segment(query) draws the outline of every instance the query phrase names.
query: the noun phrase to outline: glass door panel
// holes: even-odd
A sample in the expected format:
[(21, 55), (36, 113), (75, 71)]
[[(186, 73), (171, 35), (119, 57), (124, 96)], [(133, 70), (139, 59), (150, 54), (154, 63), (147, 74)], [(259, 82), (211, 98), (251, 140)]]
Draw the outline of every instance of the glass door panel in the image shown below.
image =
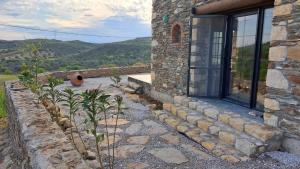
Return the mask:
[(273, 8), (269, 8), (264, 10), (264, 19), (262, 39), (261, 45), (260, 58), (259, 56), (260, 62), (259, 67), (258, 84), (257, 91), (256, 108), (259, 110), (263, 110), (264, 108), (264, 102), (266, 91), (266, 78), (269, 60), (269, 53), (271, 34), (272, 23), (273, 13)]
[(220, 92), (219, 90), (220, 86), (221, 61), (223, 57), (224, 44), (226, 21), (226, 16), (211, 16), (199, 16), (192, 19), (191, 48), (190, 58), (189, 87), (188, 91), (190, 96), (218, 97)]
[(227, 97), (234, 100), (248, 104), (250, 104), (252, 88), (252, 84), (253, 72), (255, 57), (257, 30), (258, 18), (258, 14), (252, 14), (248, 15), (238, 16), (233, 16), (231, 26), (231, 50), (229, 72), (229, 87)]

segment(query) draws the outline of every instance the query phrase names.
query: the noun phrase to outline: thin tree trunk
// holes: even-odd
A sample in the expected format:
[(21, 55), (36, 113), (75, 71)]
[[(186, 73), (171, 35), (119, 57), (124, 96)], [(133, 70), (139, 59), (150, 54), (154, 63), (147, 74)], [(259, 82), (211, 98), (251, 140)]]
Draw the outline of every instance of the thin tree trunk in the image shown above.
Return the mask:
[(95, 139), (97, 152), (99, 160), (100, 166), (101, 169), (105, 169), (104, 168), (102, 161), (102, 158), (100, 152), (98, 143), (99, 143), (97, 140), (97, 130), (96, 132), (97, 128), (97, 124), (94, 122), (93, 121), (94, 125), (95, 135), (94, 134)]
[(116, 134), (117, 124), (119, 116), (119, 109), (118, 112), (115, 125), (113, 137), (113, 148), (111, 149), (113, 149), (112, 164), (112, 169), (114, 168), (115, 153), (115, 138)]
[(80, 139), (84, 147), (85, 151), (87, 151), (86, 145), (85, 145), (80, 133), (80, 132), (77, 126), (74, 116), (73, 115), (73, 119), (76, 130), (78, 133)]
[[(76, 144), (75, 143), (73, 133), (72, 126), (71, 128), (71, 133), (70, 131), (71, 137), (71, 139), (73, 143), (75, 148), (77, 151), (78, 153), (79, 151), (79, 149), (78, 149)], [(70, 124), (72, 124), (71, 121), (71, 113), (70, 116)]]
[(109, 135), (108, 130), (107, 119), (107, 115), (105, 111), (104, 110), (105, 125), (106, 133), (107, 143), (108, 147), (107, 145), (108, 152), (109, 162), (109, 168), (112, 169), (111, 165), (112, 165), (111, 161), (110, 148)]

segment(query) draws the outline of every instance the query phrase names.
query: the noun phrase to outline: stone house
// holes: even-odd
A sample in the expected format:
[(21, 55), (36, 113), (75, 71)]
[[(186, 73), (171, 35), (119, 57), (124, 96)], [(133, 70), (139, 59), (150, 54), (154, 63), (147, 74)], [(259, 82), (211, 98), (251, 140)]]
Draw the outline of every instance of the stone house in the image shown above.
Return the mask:
[[(249, 156), (272, 150), (281, 150), (300, 154), (300, 6), (300, 0), (153, 0), (151, 74), (152, 83), (151, 96), (164, 102), (164, 109), (189, 123), (199, 127), (203, 133), (213, 136), (214, 140), (220, 141)], [(190, 136), (195, 140), (211, 151), (216, 151), (215, 145), (219, 145), (214, 141), (209, 144), (201, 142), (201, 134), (197, 136)], [(199, 114), (194, 116), (193, 111)]]

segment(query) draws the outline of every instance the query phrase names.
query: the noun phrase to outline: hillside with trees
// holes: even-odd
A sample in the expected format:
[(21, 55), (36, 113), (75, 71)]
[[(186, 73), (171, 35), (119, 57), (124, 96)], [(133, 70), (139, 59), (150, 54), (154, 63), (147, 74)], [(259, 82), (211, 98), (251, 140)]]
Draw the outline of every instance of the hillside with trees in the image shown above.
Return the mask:
[(39, 39), (19, 41), (8, 41), (0, 40), (0, 73), (16, 73), (20, 71), (22, 64), (27, 64), (30, 60), (30, 56), (24, 55), (23, 49), (26, 44), (32, 43), (41, 42), (42, 46), (42, 51), (41, 56), (43, 57), (41, 65), (43, 71), (67, 70), (71, 70), (93, 68), (97, 68), (111, 65), (124, 66), (136, 64), (146, 64), (150, 62), (151, 44), (151, 38), (138, 38), (136, 39), (119, 42), (100, 44), (89, 43), (80, 41), (64, 41), (44, 39)]

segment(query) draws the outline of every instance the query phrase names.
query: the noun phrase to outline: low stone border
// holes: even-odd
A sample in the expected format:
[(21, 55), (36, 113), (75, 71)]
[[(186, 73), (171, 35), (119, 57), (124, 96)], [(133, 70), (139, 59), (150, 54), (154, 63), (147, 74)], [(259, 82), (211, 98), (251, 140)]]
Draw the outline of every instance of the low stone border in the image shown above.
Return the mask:
[(10, 135), (13, 152), (17, 155), (18, 160), (23, 161), (23, 168), (30, 169), (49, 169), (64, 168), (85, 169), (89, 169), (88, 165), (84, 161), (79, 153), (75, 149), (72, 144), (67, 138), (67, 137), (56, 123), (52, 121), (50, 115), (43, 106), (37, 107), (35, 103), (33, 103), (34, 97), (32, 93), (28, 90), (16, 89), (12, 88), (12, 82), (5, 82), (6, 102), (8, 114)]
[(118, 67), (105, 68), (93, 69), (77, 70), (65, 72), (61, 71), (46, 73), (39, 75), (40, 79), (45, 81), (47, 76), (52, 76), (66, 80), (69, 80), (69, 76), (75, 73), (79, 73), (85, 78), (86, 78), (107, 77), (112, 76), (115, 70), (116, 71), (117, 71), (119, 75), (126, 75), (144, 73), (149, 73), (150, 71), (150, 66), (146, 65), (147, 66), (138, 66)]

